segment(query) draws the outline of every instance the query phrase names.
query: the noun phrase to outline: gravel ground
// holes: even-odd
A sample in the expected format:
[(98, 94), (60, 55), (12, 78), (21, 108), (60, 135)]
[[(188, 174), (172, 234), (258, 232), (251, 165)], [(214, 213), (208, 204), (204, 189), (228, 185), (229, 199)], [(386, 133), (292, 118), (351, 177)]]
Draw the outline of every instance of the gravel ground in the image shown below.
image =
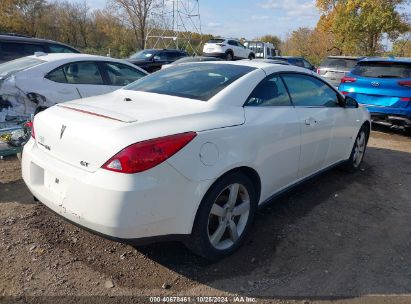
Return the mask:
[(350, 174), (334, 169), (277, 198), (268, 206), (259, 211), (252, 232), (245, 245), (234, 255), (217, 263), (210, 263), (194, 256), (178, 243), (165, 243), (139, 247), (133, 247), (101, 238), (65, 222), (40, 204), (35, 203), (21, 179), (20, 164), (15, 157), (0, 160), (0, 294), (0, 303), (23, 301), (44, 303), (69, 302), (106, 303), (149, 301), (149, 296), (192, 296), (191, 301), (197, 301), (196, 296), (230, 296), (230, 301), (234, 295), (255, 297), (258, 302), (285, 303), (411, 303), (411, 137), (383, 129), (372, 132), (362, 171)]

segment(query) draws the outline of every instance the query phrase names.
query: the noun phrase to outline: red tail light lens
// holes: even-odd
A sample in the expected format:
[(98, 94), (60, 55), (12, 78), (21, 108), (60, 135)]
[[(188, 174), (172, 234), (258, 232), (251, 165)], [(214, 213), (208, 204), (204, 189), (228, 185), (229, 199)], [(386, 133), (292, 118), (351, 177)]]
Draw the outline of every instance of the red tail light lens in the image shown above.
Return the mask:
[(401, 99), (400, 97), (400, 101), (408, 102), (411, 101), (411, 98), (406, 97), (402, 97)]
[(316, 70), (317, 75), (318, 74), (320, 74), (320, 70), (321, 71), (318, 67)]
[(398, 83), (400, 86), (411, 87), (411, 81), (399, 81)]
[(107, 170), (129, 174), (141, 172), (153, 168), (172, 156), (180, 150), (196, 137), (197, 133), (192, 132), (185, 133), (167, 136), (136, 143), (127, 147), (118, 153), (105, 163), (102, 168)]
[(352, 83), (357, 81), (357, 79), (352, 77), (345, 76), (341, 79), (341, 83)]
[(344, 95), (348, 95), (350, 93), (346, 91), (342, 91), (340, 92)]
[(31, 131), (31, 136), (34, 140), (35, 138), (34, 124), (33, 121), (29, 121), (28, 122), (27, 121), (25, 125), (28, 129), (29, 127)]

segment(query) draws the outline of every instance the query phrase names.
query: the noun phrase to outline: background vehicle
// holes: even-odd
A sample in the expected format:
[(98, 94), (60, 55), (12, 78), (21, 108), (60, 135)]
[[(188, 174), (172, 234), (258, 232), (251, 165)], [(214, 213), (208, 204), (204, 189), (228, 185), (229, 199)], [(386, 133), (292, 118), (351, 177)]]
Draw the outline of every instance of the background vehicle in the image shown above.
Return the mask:
[(288, 56), (278, 56), (271, 58), (275, 60), (280, 60), (285, 61), (292, 65), (308, 69), (312, 71), (315, 71), (315, 66), (313, 65), (308, 61), (302, 57)]
[(45, 108), (61, 102), (108, 93), (118, 89), (146, 75), (146, 72), (124, 61), (105, 57), (81, 54), (63, 54), (40, 54), (21, 58), (0, 64), (0, 121), (28, 120), (31, 115)]
[(207, 56), (220, 58), (225, 59), (229, 61), (237, 59), (254, 59), (255, 55), (253, 51), (247, 48), (239, 41), (235, 39), (215, 38), (210, 40), (204, 45), (203, 50), (203, 56)]
[(25, 36), (21, 36), (13, 34), (0, 34), (0, 63), (1, 63), (30, 55), (32, 55), (36, 52), (53, 53), (79, 53), (81, 52), (67, 45), (57, 42), (49, 40), (34, 38)]
[(134, 54), (127, 59), (127, 61), (141, 68), (150, 73), (157, 71), (161, 69), (162, 65), (171, 63), (181, 58), (188, 56), (188, 55), (185, 51), (174, 49), (147, 49), (138, 52)]
[(252, 50), (255, 56), (255, 58), (270, 58), (279, 55), (279, 51), (275, 49), (274, 45), (271, 43), (264, 42), (260, 41), (246, 41), (245, 43), (244, 41), (244, 46)]
[(358, 62), (354, 69), (342, 79), (339, 89), (343, 94), (354, 98), (361, 104), (367, 107), (371, 114), (374, 122), (386, 123), (411, 129), (411, 59), (407, 58), (368, 58)]
[(162, 69), (177, 65), (184, 63), (198, 62), (213, 61), (220, 61), (223, 59), (213, 57), (195, 56), (188, 56), (177, 60), (170, 64), (166, 64), (162, 66)]
[(326, 79), (335, 86), (338, 87), (342, 78), (350, 71), (352, 70), (359, 60), (365, 58), (363, 57), (337, 56), (328, 56), (320, 65), (317, 70), (317, 73)]
[(35, 116), (33, 138), (25, 145), (22, 166), (23, 178), (34, 196), (57, 213), (80, 225), (109, 236), (128, 240), (158, 236), (184, 240), (187, 246), (200, 255), (213, 260), (232, 254), (241, 244), (250, 228), (257, 206), (269, 201), (273, 195), (326, 169), (343, 163), (351, 170), (358, 169), (363, 158), (370, 129), (369, 112), (362, 108), (351, 98), (345, 97), (316, 74), (296, 66), (249, 61), (231, 62), (208, 62), (185, 64), (149, 75), (116, 92), (82, 101), (78, 100), (51, 107)]

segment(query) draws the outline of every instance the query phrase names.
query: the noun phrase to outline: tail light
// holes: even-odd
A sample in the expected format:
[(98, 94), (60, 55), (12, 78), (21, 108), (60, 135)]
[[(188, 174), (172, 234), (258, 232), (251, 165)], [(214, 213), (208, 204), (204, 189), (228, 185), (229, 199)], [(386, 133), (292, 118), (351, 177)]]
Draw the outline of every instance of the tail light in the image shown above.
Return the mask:
[(357, 79), (352, 77), (345, 76), (341, 79), (341, 83), (352, 83), (357, 81)]
[(320, 75), (321, 71), (320, 68), (317, 68), (316, 71), (316, 73)]
[(132, 144), (121, 151), (106, 162), (102, 167), (104, 169), (116, 172), (131, 174), (141, 172), (153, 168), (172, 156), (180, 150), (196, 137), (197, 133), (193, 132), (189, 132), (162, 137)]
[(350, 93), (346, 91), (342, 91), (340, 92), (344, 95), (348, 95)]
[(397, 83), (401, 86), (410, 87), (411, 89), (411, 81), (400, 81)]
[(411, 98), (405, 97), (401, 97), (400, 100), (401, 101), (407, 102), (411, 101)]
[(27, 121), (25, 125), (28, 129), (29, 127), (31, 131), (31, 136), (34, 140), (35, 138), (34, 124), (33, 121), (29, 121), (28, 122)]

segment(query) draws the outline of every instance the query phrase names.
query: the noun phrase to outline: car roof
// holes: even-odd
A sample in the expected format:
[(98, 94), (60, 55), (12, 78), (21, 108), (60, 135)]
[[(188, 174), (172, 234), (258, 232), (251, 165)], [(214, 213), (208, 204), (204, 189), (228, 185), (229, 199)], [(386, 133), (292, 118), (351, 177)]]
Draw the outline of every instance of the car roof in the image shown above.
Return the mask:
[(292, 65), (286, 65), (281, 63), (277, 63), (267, 62), (256, 60), (240, 60), (238, 61), (217, 61), (199, 62), (193, 64), (207, 64), (234, 65), (254, 67), (254, 68), (263, 70), (266, 73), (271, 73), (283, 71), (290, 71), (301, 72), (306, 74), (310, 74), (317, 75), (311, 71), (304, 68)]
[(411, 62), (411, 58), (407, 57), (368, 57), (361, 60), (359, 61), (362, 62), (392, 62), (405, 63), (409, 63)]
[(364, 56), (329, 56), (326, 58), (333, 59), (343, 59), (354, 60), (358, 60), (364, 58)]
[(56, 44), (66, 46), (75, 50), (77, 50), (75, 48), (69, 45), (59, 42), (51, 40), (38, 38), (31, 37), (27, 36), (10, 34), (0, 34), (0, 40), (3, 41), (12, 42), (29, 43), (33, 43), (42, 44), (40, 43), (47, 44)]
[(47, 53), (38, 52), (33, 55), (27, 56), (29, 57), (36, 58), (40, 59), (44, 61), (50, 62), (63, 60), (70, 59), (82, 61), (89, 60), (100, 60), (105, 61), (103, 60), (116, 61), (123, 61), (121, 60), (109, 57), (103, 56), (85, 54), (69, 53), (51, 53), (47, 54)]

